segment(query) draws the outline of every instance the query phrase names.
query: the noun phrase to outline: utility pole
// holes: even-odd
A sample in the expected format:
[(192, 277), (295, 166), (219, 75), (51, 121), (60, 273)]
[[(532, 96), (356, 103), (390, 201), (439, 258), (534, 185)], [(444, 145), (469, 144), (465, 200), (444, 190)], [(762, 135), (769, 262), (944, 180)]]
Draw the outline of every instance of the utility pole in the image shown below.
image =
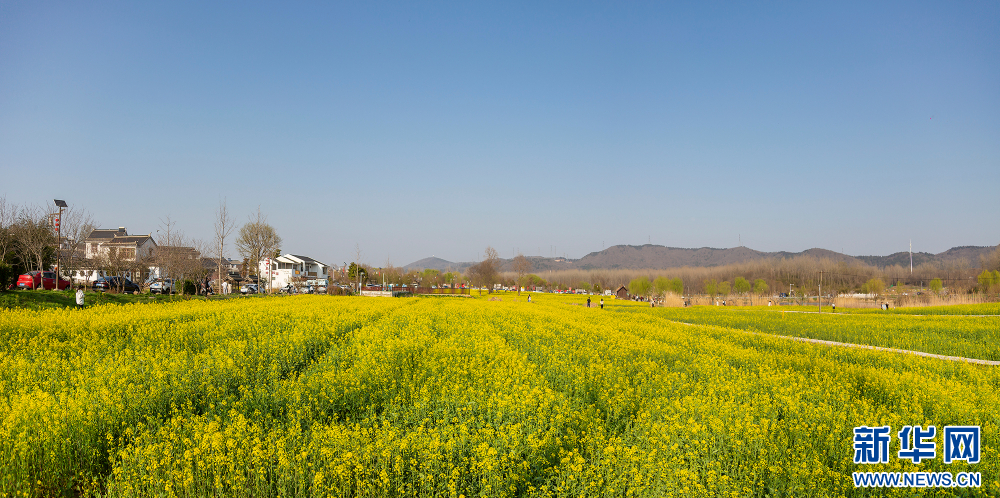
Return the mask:
[(823, 271), (820, 271), (819, 287), (818, 302), (819, 311), (821, 314), (822, 310), (822, 293), (821, 291), (822, 287), (822, 283)]

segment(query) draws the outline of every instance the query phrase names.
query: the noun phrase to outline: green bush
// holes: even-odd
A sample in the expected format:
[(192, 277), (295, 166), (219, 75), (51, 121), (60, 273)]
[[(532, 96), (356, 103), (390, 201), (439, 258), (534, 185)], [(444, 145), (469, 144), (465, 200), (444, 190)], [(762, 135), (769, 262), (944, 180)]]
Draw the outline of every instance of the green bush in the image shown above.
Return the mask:
[(194, 281), (189, 279), (182, 281), (181, 292), (186, 295), (193, 295), (197, 294), (197, 287)]
[(5, 290), (12, 284), (14, 283), (17, 276), (18, 275), (14, 267), (5, 263), (0, 263), (0, 291)]

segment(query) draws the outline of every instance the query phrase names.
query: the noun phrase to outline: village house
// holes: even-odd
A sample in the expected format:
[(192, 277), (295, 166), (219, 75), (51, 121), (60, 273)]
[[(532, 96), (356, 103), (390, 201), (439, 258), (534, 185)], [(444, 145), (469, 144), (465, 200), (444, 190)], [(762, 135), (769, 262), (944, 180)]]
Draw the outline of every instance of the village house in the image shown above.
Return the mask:
[(112, 249), (117, 249), (121, 257), (128, 260), (145, 259), (151, 257), (157, 246), (155, 241), (150, 234), (146, 235), (129, 235), (125, 227), (120, 227), (116, 229), (95, 229), (85, 240), (84, 257), (89, 260), (107, 256)]
[(630, 298), (628, 293), (628, 289), (622, 284), (615, 292), (616, 299), (621, 299), (626, 300)]
[[(157, 249), (157, 245), (151, 234), (141, 235), (129, 235), (125, 227), (120, 227), (116, 229), (95, 229), (83, 240), (83, 257), (86, 262), (81, 266), (85, 267), (74, 272), (71, 278), (82, 283), (91, 283), (106, 274), (100, 268), (100, 260), (112, 254), (124, 261), (132, 261), (150, 259)], [(128, 272), (127, 276), (131, 278), (139, 276)]]
[(306, 256), (286, 254), (275, 258), (267, 258), (261, 261), (260, 268), (260, 278), (265, 282), (270, 281), (270, 288), (275, 289), (282, 288), (288, 284), (308, 280), (327, 280), (329, 275), (329, 266), (323, 263)]

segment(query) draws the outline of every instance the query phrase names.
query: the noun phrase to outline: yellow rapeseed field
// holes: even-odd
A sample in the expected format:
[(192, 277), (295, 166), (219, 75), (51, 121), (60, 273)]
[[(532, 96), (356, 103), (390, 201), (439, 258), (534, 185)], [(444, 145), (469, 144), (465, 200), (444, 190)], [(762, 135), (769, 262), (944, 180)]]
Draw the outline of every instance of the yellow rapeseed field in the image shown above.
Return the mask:
[[(533, 304), (506, 294), (500, 302), (477, 298), (346, 298), (310, 296), (94, 307), (86, 310), (0, 311), (0, 496), (729, 496), (911, 496), (912, 489), (865, 490), (853, 488), (852, 431), (855, 426), (977, 425), (982, 428), (981, 463), (944, 465), (940, 458), (914, 464), (895, 458), (864, 470), (981, 472), (982, 488), (929, 491), (972, 495), (1000, 495), (997, 422), (1000, 415), (1000, 374), (996, 368), (890, 353), (819, 346), (709, 325), (683, 325), (665, 319), (662, 311), (610, 300), (605, 310), (580, 306), (581, 297), (536, 296)], [(880, 319), (877, 315), (859, 315), (851, 320)]]

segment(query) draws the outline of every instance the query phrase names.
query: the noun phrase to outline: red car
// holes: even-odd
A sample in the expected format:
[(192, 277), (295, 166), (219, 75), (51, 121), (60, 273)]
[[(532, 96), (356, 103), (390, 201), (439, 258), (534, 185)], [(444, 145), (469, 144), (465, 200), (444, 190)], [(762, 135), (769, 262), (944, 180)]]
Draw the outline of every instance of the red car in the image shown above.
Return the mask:
[[(33, 271), (28, 273), (20, 275), (15, 286), (19, 289), (56, 289), (56, 276), (55, 272), (47, 271), (43, 272)], [(71, 286), (71, 282), (59, 278), (58, 283), (59, 290), (63, 290)]]

